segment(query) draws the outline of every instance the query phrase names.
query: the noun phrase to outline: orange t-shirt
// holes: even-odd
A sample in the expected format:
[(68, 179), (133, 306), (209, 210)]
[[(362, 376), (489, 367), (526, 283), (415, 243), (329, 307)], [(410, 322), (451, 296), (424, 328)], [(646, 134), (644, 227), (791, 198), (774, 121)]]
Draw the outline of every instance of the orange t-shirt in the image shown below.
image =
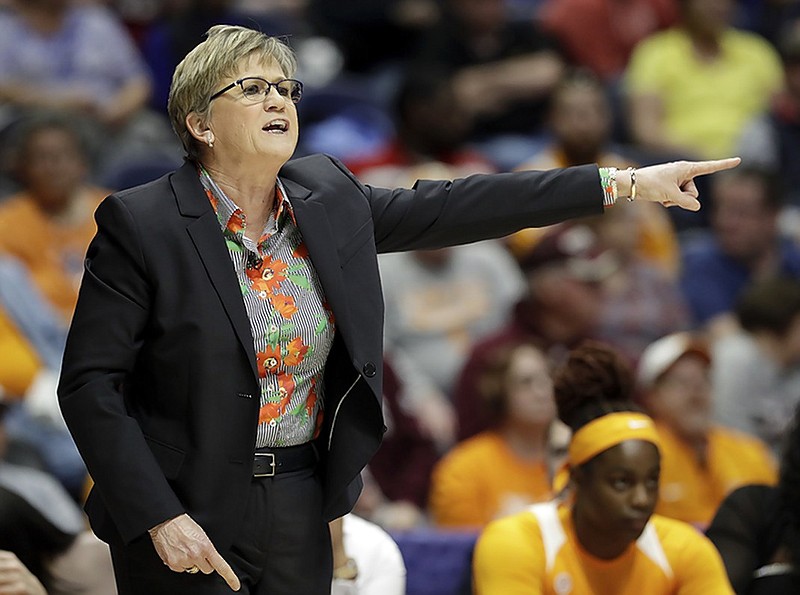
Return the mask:
[(429, 505), (435, 525), (446, 527), (482, 527), (495, 518), (517, 512), (532, 503), (546, 500), (552, 497), (550, 472), (546, 461), (526, 461), (516, 455), (497, 432), (491, 430), (483, 432), (456, 445), (433, 469)]
[(769, 449), (759, 439), (740, 432), (716, 426), (709, 433), (706, 465), (701, 465), (694, 450), (663, 424), (657, 424), (661, 445), (661, 460), (660, 493), (656, 513), (703, 527), (710, 522), (723, 499), (733, 490), (745, 484), (761, 484), (774, 485), (777, 481), (777, 465)]
[(41, 210), (30, 196), (24, 192), (13, 195), (0, 204), (0, 251), (13, 255), (27, 268), (35, 285), (39, 288), (43, 295), (67, 320), (71, 318), (77, 298), (77, 294), (83, 270), (83, 263), (88, 246), (96, 231), (93, 214), (99, 203), (109, 192), (104, 189), (91, 187), (77, 197), (63, 221), (49, 216)]

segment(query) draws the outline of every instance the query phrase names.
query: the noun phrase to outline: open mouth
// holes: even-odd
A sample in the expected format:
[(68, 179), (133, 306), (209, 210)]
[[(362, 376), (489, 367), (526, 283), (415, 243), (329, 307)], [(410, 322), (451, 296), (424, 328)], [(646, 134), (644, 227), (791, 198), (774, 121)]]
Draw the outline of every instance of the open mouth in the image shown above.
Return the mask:
[(274, 120), (265, 125), (262, 129), (267, 132), (274, 134), (283, 134), (287, 132), (289, 128), (289, 124), (288, 121), (279, 119), (280, 120)]

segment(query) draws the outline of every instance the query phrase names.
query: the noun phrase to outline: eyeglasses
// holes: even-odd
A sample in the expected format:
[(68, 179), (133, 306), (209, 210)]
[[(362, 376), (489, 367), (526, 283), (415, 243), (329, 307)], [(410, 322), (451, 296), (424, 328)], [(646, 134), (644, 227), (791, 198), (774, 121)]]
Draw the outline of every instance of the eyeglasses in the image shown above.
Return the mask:
[(243, 97), (248, 101), (252, 103), (262, 103), (274, 86), (279, 95), (285, 98), (289, 98), (293, 103), (297, 104), (302, 97), (303, 89), (303, 83), (294, 79), (283, 79), (274, 83), (268, 81), (259, 77), (246, 77), (233, 82), (210, 97), (209, 101), (212, 101), (238, 85), (242, 90)]

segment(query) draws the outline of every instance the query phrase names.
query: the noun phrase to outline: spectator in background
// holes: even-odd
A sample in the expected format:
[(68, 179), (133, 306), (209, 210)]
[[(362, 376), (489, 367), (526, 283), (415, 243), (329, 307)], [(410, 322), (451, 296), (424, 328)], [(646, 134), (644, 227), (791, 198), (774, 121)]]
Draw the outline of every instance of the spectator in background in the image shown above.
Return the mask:
[[(761, 167), (777, 175), (785, 203), (796, 213), (800, 210), (800, 168), (796, 167), (800, 159), (800, 19), (796, 19), (785, 24), (777, 46), (781, 56), (785, 78), (785, 88), (773, 101), (768, 111), (751, 120), (745, 128), (739, 143), (737, 154), (741, 156), (745, 165)], [(795, 237), (800, 237), (800, 232), (796, 228), (796, 218), (792, 218), (796, 229), (791, 230)]]
[(548, 97), (562, 75), (564, 61), (555, 43), (532, 23), (513, 22), (509, 17), (506, 0), (446, 0), (444, 18), (427, 33), (409, 67), (413, 70), (421, 66), (434, 64), (452, 73), (456, 99), (468, 113), (473, 123), (473, 140), (480, 141), (482, 149), (500, 169), (511, 169), (532, 153), (532, 149), (538, 142), (533, 137), (541, 134)]
[(570, 224), (553, 228), (519, 261), (527, 280), (527, 292), (515, 306), (505, 327), (494, 334), (474, 344), (455, 385), (453, 396), (458, 422), (458, 439), (464, 440), (488, 428), (489, 422), (480, 410), (479, 380), (496, 350), (522, 340), (536, 341), (551, 361), (559, 363), (567, 351), (595, 332), (602, 307), (600, 281), (611, 272), (616, 264), (598, 253), (594, 233), (584, 224)]
[(433, 523), (441, 527), (458, 528), (481, 528), (494, 519), (518, 512), (533, 503), (552, 498), (551, 478), (553, 471), (549, 449), (549, 436), (555, 417), (555, 410), (549, 364), (544, 353), (531, 343), (519, 342), (494, 351), (479, 385), (482, 401), (475, 404), (492, 423), (491, 428), (456, 445), (437, 465), (432, 476), (430, 506)]
[(622, 2), (611, 0), (546, 0), (538, 13), (543, 28), (559, 40), (570, 60), (577, 65), (588, 69), (606, 83), (613, 85), (623, 73), (633, 50), (637, 43), (651, 34), (675, 24), (677, 17), (677, 0), (626, 0)]
[(666, 31), (656, 33), (640, 43), (634, 51), (625, 75), (625, 90), (628, 96), (630, 113), (630, 133), (634, 142), (641, 148), (657, 156), (702, 157), (718, 157), (734, 151), (745, 124), (752, 118), (762, 112), (782, 86), (783, 76), (777, 51), (765, 40), (753, 34), (735, 29), (731, 24), (735, 5), (734, 0), (680, 0), (681, 24)]
[(795, 411), (793, 424), (784, 445), (778, 486), (755, 484), (743, 486), (734, 491), (723, 501), (707, 531), (707, 535), (720, 552), (729, 578), (738, 595), (791, 595), (800, 592), (800, 411)]
[(17, 595), (48, 595), (44, 587), (41, 583), (25, 566), (17, 557), (13, 552), (4, 551), (0, 551), (0, 592), (13, 593)]
[(46, 586), (49, 595), (112, 595), (116, 593), (109, 550), (86, 526), (85, 518), (76, 503), (50, 475), (35, 469), (12, 464), (2, 460), (6, 453), (7, 439), (4, 418), (7, 408), (0, 403), (0, 549), (12, 552), (37, 579)]
[(647, 345), (664, 335), (689, 328), (691, 323), (688, 307), (676, 279), (642, 255), (642, 237), (648, 228), (646, 221), (653, 221), (649, 217), (651, 211), (643, 203), (635, 203), (628, 208), (606, 213), (602, 216), (583, 220), (596, 235), (599, 248), (613, 258), (616, 266), (601, 282), (602, 306), (594, 336), (610, 344), (634, 363)]
[(464, 147), (473, 126), (465, 109), (457, 100), (452, 80), (445, 69), (428, 66), (420, 66), (408, 71), (393, 101), (393, 113), (396, 135), (383, 149), (367, 157), (346, 162), (348, 166), (363, 182), (379, 186), (392, 187), (396, 186), (409, 187), (418, 179), (433, 178), (454, 179), (476, 173), (491, 173), (495, 168), (479, 151)]
[[(165, 112), (173, 70), (179, 61), (197, 44), (212, 25), (220, 23), (249, 25), (271, 35), (292, 36), (293, 45), (308, 34), (308, 27), (305, 23), (304, 12), (306, 0), (156, 0), (160, 5), (157, 18), (133, 26), (140, 30), (142, 54), (152, 76), (153, 89), (150, 104), (156, 111)], [(134, 16), (137, 10), (142, 12), (142, 0), (120, 0), (129, 6), (121, 14)]]
[(735, 314), (739, 330), (722, 338), (714, 345), (713, 384), (715, 393), (716, 417), (718, 422), (759, 437), (778, 453), (783, 442), (789, 420), (800, 397), (800, 281), (781, 277), (752, 282), (745, 288), (737, 301)]
[[(605, 89), (598, 79), (583, 71), (573, 71), (561, 80), (552, 95), (548, 115), (547, 126), (551, 139), (543, 148), (520, 165), (517, 170), (543, 170), (594, 163), (623, 169), (637, 165), (616, 147), (611, 142), (613, 119), (610, 102)], [(638, 230), (634, 235), (638, 238), (637, 250), (642, 257), (662, 268), (671, 276), (677, 274), (679, 255), (678, 243), (668, 214), (662, 209), (654, 209), (645, 203), (637, 203), (633, 209), (626, 208), (626, 212), (633, 210), (637, 212)], [(510, 236), (507, 241), (515, 255), (527, 251), (545, 232), (541, 229), (526, 229)]]
[(661, 595), (676, 594), (728, 595), (732, 593), (721, 560), (710, 542), (690, 526), (655, 514), (660, 472), (660, 438), (651, 419), (637, 411), (632, 402), (633, 378), (623, 359), (603, 345), (584, 344), (570, 354), (565, 366), (556, 373), (555, 391), (559, 417), (574, 430), (567, 457), (572, 493), (569, 503), (550, 502), (533, 505), (529, 510), (493, 522), (483, 531), (476, 546), (473, 565), (477, 595), (511, 595), (555, 593), (600, 593)]
[(55, 388), (66, 336), (66, 324), (43, 298), (37, 288), (33, 286), (25, 268), (14, 259), (0, 254), (0, 354), (0, 397), (10, 409), (5, 418), (5, 428), (10, 438), (19, 444), (25, 444), (36, 457), (38, 465), (53, 474), (74, 497), (78, 497), (86, 476), (85, 466), (63, 421), (56, 399)]
[(330, 523), (334, 570), (331, 595), (406, 595), (406, 568), (401, 552), (391, 536), (378, 526), (349, 512)]
[(4, 354), (0, 361), (0, 391), (11, 399), (22, 398), (26, 393), (42, 370), (57, 371), (60, 366), (66, 335), (66, 324), (43, 298), (30, 279), (28, 271), (18, 260), (0, 253), (0, 353)]
[(413, 364), (415, 374), (425, 377), (433, 387), (446, 397), (452, 394), (453, 386), (473, 345), (478, 341), (499, 330), (507, 319), (514, 304), (524, 292), (524, 280), (517, 264), (499, 242), (482, 242), (475, 244), (448, 248), (381, 255), (379, 259), (385, 303), (385, 343), (389, 350), (401, 354)]
[(0, 100), (6, 107), (6, 123), (15, 120), (33, 108), (57, 109), (68, 112), (72, 118), (79, 119), (86, 131), (99, 146), (100, 169), (112, 168), (116, 164), (134, 157), (151, 155), (160, 146), (177, 151), (177, 141), (170, 131), (165, 117), (155, 115), (145, 109), (151, 92), (149, 73), (132, 39), (114, 14), (107, 7), (78, 3), (73, 0), (15, 0), (10, 10), (0, 13)]
[(382, 442), (364, 475), (365, 486), (356, 506), (357, 513), (389, 530), (403, 530), (424, 524), (424, 520), (432, 469), (438, 457), (437, 444), (442, 442), (436, 428), (446, 426), (446, 441), (448, 445), (453, 442), (452, 414), (447, 410), (448, 417), (443, 421), (432, 419), (438, 412), (433, 409), (427, 409), (428, 418), (419, 415), (419, 407), (408, 403), (413, 399), (424, 399), (426, 394), (413, 394), (426, 389), (416, 380), (414, 368), (395, 353), (388, 352), (383, 365), (383, 412), (387, 429)]
[(690, 308), (694, 325), (707, 328), (715, 339), (737, 328), (732, 313), (737, 298), (748, 282), (778, 276), (800, 277), (800, 250), (794, 242), (781, 236), (778, 223), (782, 202), (772, 176), (763, 171), (745, 166), (729, 175), (720, 175), (712, 180), (710, 212), (711, 229), (688, 237), (683, 246), (681, 287)]
[(66, 322), (70, 319), (76, 302), (86, 249), (96, 230), (93, 215), (95, 208), (110, 191), (89, 183), (90, 169), (86, 145), (68, 115), (60, 112), (33, 115), (17, 125), (12, 143), (16, 148), (13, 160), (16, 177), (21, 187), (20, 191), (0, 203), (0, 252), (13, 256), (25, 265), (37, 287)]
[(714, 424), (712, 394), (710, 381), (711, 353), (701, 338), (686, 333), (677, 333), (660, 338), (643, 351), (637, 370), (637, 379), (644, 408), (655, 421), (660, 441), (661, 459), (661, 475), (657, 513), (702, 527), (708, 524), (725, 496), (739, 486), (751, 483), (775, 484), (777, 477), (775, 461), (765, 444), (754, 437)]
[(613, 115), (606, 90), (600, 80), (585, 70), (572, 70), (566, 72), (554, 89), (549, 102), (546, 124), (552, 140), (520, 165), (517, 170), (534, 170), (551, 169), (595, 162), (607, 166), (622, 168), (637, 165), (612, 144)]
[(436, 0), (350, 0), (343, 2), (336, 0), (309, 0), (308, 14), (315, 31), (334, 40), (344, 54), (346, 72), (359, 74), (378, 75), (388, 67), (405, 62), (410, 52), (414, 51), (419, 39), (440, 17), (440, 2)]
[(111, 11), (96, 5), (82, 5), (72, 0), (15, 0), (8, 11), (0, 12), (0, 98), (14, 107), (26, 110), (32, 108), (64, 109), (79, 114), (87, 114), (112, 127), (123, 126), (146, 104), (150, 90), (148, 75), (131, 39)]

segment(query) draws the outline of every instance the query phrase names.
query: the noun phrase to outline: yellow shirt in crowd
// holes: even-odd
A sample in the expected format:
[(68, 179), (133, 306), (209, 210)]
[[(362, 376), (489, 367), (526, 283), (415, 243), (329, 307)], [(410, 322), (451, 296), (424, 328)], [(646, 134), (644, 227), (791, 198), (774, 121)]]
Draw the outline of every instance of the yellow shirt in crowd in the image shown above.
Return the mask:
[(682, 28), (675, 28), (652, 35), (640, 43), (633, 52), (626, 74), (626, 84), (629, 92), (638, 95), (657, 95), (663, 104), (664, 132), (672, 143), (691, 148), (704, 158), (722, 158), (734, 154), (743, 128), (747, 122), (765, 109), (773, 95), (780, 90), (783, 83), (783, 71), (778, 53), (766, 40), (752, 33), (730, 29), (722, 34), (719, 56), (711, 60), (699, 58), (687, 33)]
[(665, 426), (657, 423), (661, 447), (660, 495), (656, 510), (658, 514), (704, 527), (710, 522), (723, 499), (733, 490), (743, 485), (752, 483), (774, 485), (777, 481), (777, 465), (769, 449), (759, 439), (740, 432), (720, 427), (713, 427), (708, 436), (706, 463), (701, 464), (695, 451)]
[(435, 525), (446, 527), (482, 527), (495, 518), (520, 511), (532, 503), (547, 500), (552, 496), (550, 473), (545, 461), (532, 462), (521, 459), (507, 445), (501, 436), (495, 431), (485, 431), (455, 446), (435, 467), (432, 476), (429, 504)]
[(596, 558), (582, 549), (575, 536), (570, 507), (549, 502), (535, 505), (526, 511), (491, 523), (480, 536), (476, 546), (473, 563), (476, 595), (733, 595), (720, 557), (712, 543), (695, 529), (687, 524), (653, 515), (639, 539), (618, 558), (608, 561)]

